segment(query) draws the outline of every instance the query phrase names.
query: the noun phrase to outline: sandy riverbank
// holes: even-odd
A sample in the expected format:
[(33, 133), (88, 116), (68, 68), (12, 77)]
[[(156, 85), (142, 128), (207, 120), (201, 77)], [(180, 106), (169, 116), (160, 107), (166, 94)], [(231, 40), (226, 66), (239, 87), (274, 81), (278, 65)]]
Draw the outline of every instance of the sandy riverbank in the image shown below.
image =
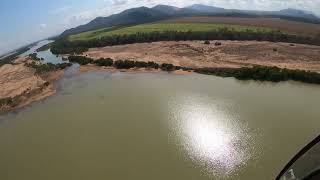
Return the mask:
[(274, 66), (282, 68), (308, 70), (313, 71), (320, 72), (320, 47), (318, 46), (296, 44), (250, 41), (219, 41), (223, 44), (220, 46), (215, 46), (213, 40), (210, 45), (206, 45), (201, 41), (186, 41), (174, 42), (164, 42), (142, 43), (104, 47), (102, 48), (93, 48), (83, 54), (95, 59), (109, 57), (116, 60), (125, 59), (140, 61), (153, 61), (160, 64), (163, 63), (170, 63), (179, 66), (197, 68), (202, 67), (225, 68), (236, 68), (255, 65)]
[[(42, 100), (56, 93), (56, 89), (54, 86), (54, 82), (61, 78), (64, 74), (64, 70), (60, 70), (47, 73), (40, 75), (35, 75), (34, 69), (26, 67), (24, 64), (27, 60), (22, 58), (18, 60), (19, 64), (14, 65), (10, 64), (7, 64), (1, 67), (0, 68), (0, 101), (8, 98), (14, 100), (9, 104), (0, 104), (0, 111), (8, 111), (20, 108), (28, 105), (34, 102)], [(84, 73), (96, 71), (114, 73), (120, 72), (133, 73), (157, 73), (162, 71), (159, 69), (140, 68), (124, 69), (117, 69), (113, 67), (102, 67), (91, 64), (81, 66), (78, 73)], [(173, 74), (177, 74), (184, 75), (192, 73), (186, 71), (179, 70), (171, 72)]]
[(47, 73), (40, 76), (35, 74), (35, 70), (31, 68), (25, 66), (24, 63), (31, 60), (24, 58), (19, 58), (14, 62), (18, 64), (7, 64), (0, 67), (0, 101), (10, 101), (10, 103), (4, 103), (0, 104), (0, 111), (6, 111), (23, 107), (32, 103), (33, 102), (41, 100), (52, 95), (56, 93), (53, 83), (63, 75), (64, 71), (60, 70), (52, 72)]
[[(115, 60), (121, 60), (125, 59), (139, 61), (153, 61), (159, 64), (168, 63), (180, 66), (194, 68), (208, 67), (217, 68), (234, 68), (245, 67), (254, 65), (275, 66), (282, 68), (307, 70), (311, 71), (320, 72), (320, 46), (315, 46), (298, 44), (278, 43), (250, 41), (220, 41), (222, 46), (216, 46), (212, 40), (210, 45), (206, 45), (201, 41), (182, 41), (180, 42), (162, 42), (144, 43), (114, 46), (90, 49), (85, 55), (94, 59), (110, 57)], [(36, 75), (34, 69), (25, 66), (24, 64), (33, 60), (23, 57), (15, 60), (13, 64), (7, 64), (0, 67), (0, 111), (6, 111), (26, 106), (33, 102), (38, 101), (55, 94), (56, 90), (53, 83), (60, 78), (64, 74), (64, 70), (60, 70), (47, 73), (40, 75)], [(160, 69), (138, 68), (134, 68), (126, 70), (117, 69), (113, 67), (102, 67), (91, 64), (80, 67), (79, 73), (84, 73), (94, 71), (98, 71), (115, 73), (119, 72), (134, 73), (156, 73), (161, 71)], [(194, 73), (188, 71), (178, 70), (169, 73), (184, 75)], [(2, 102), (8, 99), (14, 101), (7, 104)]]
[[(163, 71), (159, 69), (147, 68), (140, 68), (122, 69), (118, 69), (114, 67), (104, 67), (98, 66), (91, 64), (87, 65), (84, 65), (80, 66), (79, 73), (84, 73), (96, 71), (101, 72), (106, 72), (115, 73), (119, 72), (134, 73), (154, 73), (163, 72)], [(184, 75), (191, 74), (194, 72), (190, 71), (176, 70), (171, 72), (170, 73), (178, 75)]]

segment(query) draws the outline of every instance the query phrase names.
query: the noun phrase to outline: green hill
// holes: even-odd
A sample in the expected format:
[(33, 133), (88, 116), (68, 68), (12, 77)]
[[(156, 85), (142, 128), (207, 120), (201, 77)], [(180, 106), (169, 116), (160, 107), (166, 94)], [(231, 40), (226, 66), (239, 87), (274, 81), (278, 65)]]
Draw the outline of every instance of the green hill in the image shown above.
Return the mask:
[(71, 35), (77, 34), (83, 32), (105, 28), (119, 26), (126, 26), (139, 24), (146, 23), (156, 22), (162, 20), (179, 17), (200, 16), (207, 15), (205, 16), (234, 17), (270, 17), (283, 19), (287, 19), (293, 21), (299, 21), (320, 24), (320, 19), (312, 13), (294, 9), (287, 9), (279, 11), (258, 11), (246, 10), (226, 9), (217, 7), (201, 5), (202, 4), (195, 4), (195, 5), (182, 8), (172, 6), (162, 5), (158, 5), (152, 8), (145, 7), (141, 7), (129, 9), (117, 14), (112, 15), (107, 17), (98, 17), (86, 24), (64, 31), (59, 37), (65, 37)]

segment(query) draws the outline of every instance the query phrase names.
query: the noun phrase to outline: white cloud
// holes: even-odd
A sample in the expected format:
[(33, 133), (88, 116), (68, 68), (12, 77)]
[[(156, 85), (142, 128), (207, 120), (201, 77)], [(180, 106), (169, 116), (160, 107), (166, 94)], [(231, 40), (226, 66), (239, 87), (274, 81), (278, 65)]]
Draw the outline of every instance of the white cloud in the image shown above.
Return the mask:
[(40, 23), (40, 28), (45, 29), (47, 28), (47, 24), (43, 24), (45, 23), (41, 24)]
[(174, 0), (176, 1), (168, 0), (128, 0), (127, 4), (129, 9), (130, 6), (135, 6), (135, 4), (149, 6), (151, 6), (159, 4), (163, 4), (172, 5), (180, 7), (185, 7), (185, 6), (197, 3), (216, 6), (233, 9), (243, 9), (266, 10), (278, 10), (286, 8), (293, 8), (307, 10), (312, 11), (320, 16), (320, 0), (187, 0), (189, 1), (183, 0)]
[(55, 15), (64, 14), (68, 12), (72, 9), (70, 6), (62, 6), (64, 7), (60, 7), (49, 12), (50, 13)]
[(116, 6), (123, 5), (128, 3), (128, 0), (112, 0), (112, 5)]

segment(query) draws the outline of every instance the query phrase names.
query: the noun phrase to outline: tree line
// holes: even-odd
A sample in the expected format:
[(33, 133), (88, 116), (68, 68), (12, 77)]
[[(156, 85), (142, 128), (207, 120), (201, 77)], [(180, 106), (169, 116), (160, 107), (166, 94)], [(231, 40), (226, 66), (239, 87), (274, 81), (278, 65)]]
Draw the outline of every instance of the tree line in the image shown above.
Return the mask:
[(81, 65), (94, 64), (98, 66), (112, 66), (118, 69), (124, 69), (139, 68), (143, 68), (160, 69), (164, 71), (168, 71), (169, 72), (182, 69), (185, 70), (195, 70), (192, 68), (183, 67), (179, 66), (176, 66), (172, 64), (165, 63), (161, 64), (152, 61), (146, 62), (142, 61), (122, 60), (118, 60), (114, 61), (113, 59), (109, 58), (102, 58), (95, 60), (89, 57), (83, 56), (70, 56), (69, 55), (68, 60), (73, 63), (77, 63)]
[(320, 74), (315, 72), (301, 70), (281, 69), (283, 68), (264, 66), (259, 66), (236, 68), (193, 68), (177, 66), (170, 64), (166, 63), (160, 64), (151, 61), (147, 62), (140, 61), (122, 60), (117, 60), (115, 61), (110, 58), (102, 58), (95, 60), (91, 58), (83, 56), (70, 56), (69, 59), (70, 62), (78, 63), (82, 65), (89, 64), (94, 64), (98, 66), (112, 66), (118, 69), (143, 68), (147, 68), (160, 69), (169, 72), (177, 70), (193, 71), (200, 74), (213, 75), (223, 77), (233, 77), (239, 80), (250, 80), (267, 81), (276, 82), (292, 80), (303, 82), (316, 84), (320, 84)]
[(72, 53), (80, 54), (88, 50), (88, 48), (109, 46), (125, 44), (140, 43), (146, 42), (165, 41), (175, 41), (198, 40), (255, 40), (259, 41), (282, 42), (295, 43), (316, 45), (320, 45), (320, 37), (316, 37), (306, 36), (284, 33), (278, 30), (273, 30), (269, 31), (263, 30), (253, 30), (249, 29), (242, 31), (237, 31), (232, 28), (221, 28), (206, 32), (198, 32), (190, 31), (186, 32), (176, 31), (154, 32), (141, 32), (134, 34), (113, 35), (109, 36), (101, 37), (100, 39), (96, 39), (84, 41), (70, 41), (66, 38), (59, 39), (55, 41), (52, 45), (51, 49), (52, 53), (57, 54), (74, 54)]
[(307, 71), (303, 70), (293, 70), (284, 68), (284, 69), (276, 67), (262, 66), (252, 66), (254, 67), (230, 68), (200, 68), (195, 70), (195, 72), (203, 74), (220, 76), (223, 77), (233, 77), (239, 80), (250, 80), (267, 81), (276, 82), (292, 80), (297, 81), (308, 83), (316, 84), (320, 84), (320, 74), (316, 72)]
[(43, 64), (41, 63), (37, 63), (33, 61), (34, 62), (28, 63), (26, 63), (25, 66), (28, 67), (35, 69), (35, 73), (37, 74), (41, 74), (57, 70), (61, 70), (71, 66), (73, 64), (71, 63), (63, 63), (57, 64), (47, 63)]

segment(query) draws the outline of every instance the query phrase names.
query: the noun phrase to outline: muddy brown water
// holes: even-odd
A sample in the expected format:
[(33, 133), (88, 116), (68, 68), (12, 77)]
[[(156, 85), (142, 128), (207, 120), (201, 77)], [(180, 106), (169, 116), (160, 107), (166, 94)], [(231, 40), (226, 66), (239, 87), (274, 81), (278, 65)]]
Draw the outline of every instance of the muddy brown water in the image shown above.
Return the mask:
[(223, 78), (195, 74), (187, 75), (176, 75), (164, 73), (142, 73), (138, 74), (122, 73), (91, 72), (79, 75), (68, 75), (57, 83), (58, 91), (56, 95), (21, 110), (0, 116), (0, 180), (45, 180), (129, 179), (133, 180), (194, 179), (202, 180), (211, 179), (273, 179), (296, 152), (318, 135), (320, 128), (320, 86), (293, 82), (275, 83), (262, 83), (250, 81), (238, 81), (232, 78)]
[[(294, 82), (274, 83), (262, 83), (251, 81), (238, 81), (234, 79), (194, 74), (188, 75), (178, 75), (163, 73), (142, 73), (141, 74), (94, 72), (77, 75), (78, 66), (74, 65), (66, 71), (64, 78), (57, 83), (58, 93), (54, 96), (23, 109), (0, 116), (0, 179), (9, 180), (31, 180), (114, 179), (237, 179), (274, 179), (293, 155), (318, 134), (320, 129), (318, 108), (320, 103), (320, 86)], [(44, 57), (47, 62), (60, 63), (62, 59), (53, 55), (48, 51), (38, 52), (38, 57)], [(46, 41), (33, 48), (27, 53), (33, 53), (38, 47), (50, 41)]]

